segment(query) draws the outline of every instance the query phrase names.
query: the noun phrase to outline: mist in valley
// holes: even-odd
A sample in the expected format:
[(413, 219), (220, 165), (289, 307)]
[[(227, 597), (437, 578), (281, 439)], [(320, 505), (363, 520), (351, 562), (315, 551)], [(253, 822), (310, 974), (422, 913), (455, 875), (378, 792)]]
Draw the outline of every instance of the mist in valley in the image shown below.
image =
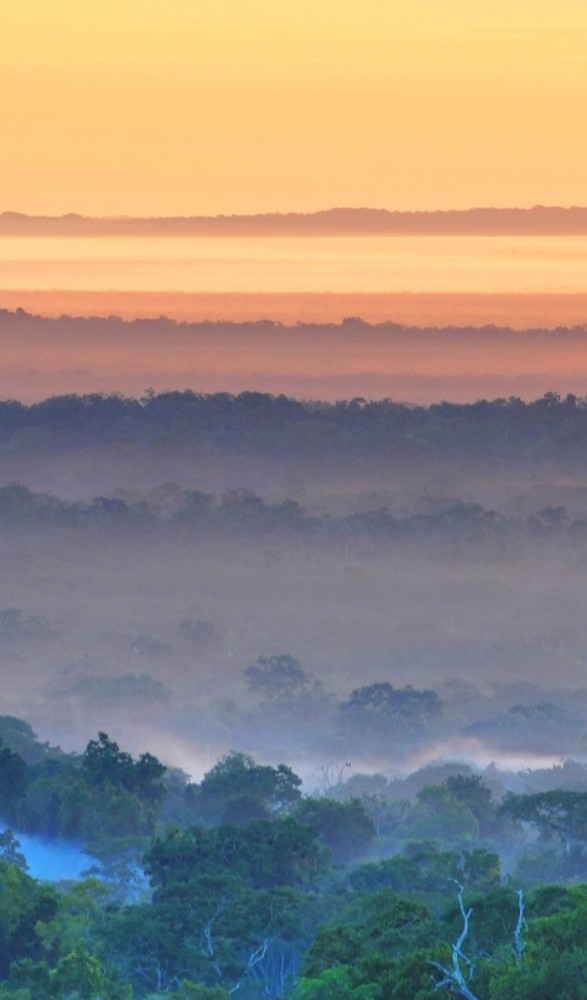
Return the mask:
[[(474, 406), (457, 408), (440, 433), (423, 410), (422, 440), (408, 455), (397, 439), (393, 449), (371, 436), (361, 450), (347, 437), (376, 410), (331, 407), (318, 422), (310, 404), (305, 408), (309, 430), (292, 438), (291, 414), (280, 400), (261, 396), (206, 398), (172, 395), (146, 397), (142, 404), (108, 397), (48, 401), (39, 408), (2, 411), (0, 654), (9, 685), (2, 694), (0, 713), (29, 720), (41, 738), (78, 752), (96, 731), (105, 731), (133, 752), (150, 751), (198, 780), (220, 755), (237, 748), (269, 763), (287, 762), (314, 788), (328, 769), (348, 762), (344, 776), (377, 771), (396, 777), (440, 758), (519, 771), (587, 757), (587, 703), (584, 577), (587, 557), (587, 474), (578, 447), (563, 454), (555, 445), (562, 428), (584, 419), (584, 404), (551, 397), (532, 407), (489, 408), (501, 441), (505, 427), (545, 421), (540, 452), (529, 432), (501, 455), (490, 439), (477, 444), (470, 436), (479, 423)], [(224, 435), (179, 429), (181, 409), (198, 404)], [(156, 435), (129, 429), (135, 408), (162, 413)], [(268, 443), (263, 431), (281, 412), (290, 448), (283, 448), (279, 431)], [(378, 421), (414, 420), (413, 411), (401, 408)], [(68, 411), (76, 435), (59, 429)], [(265, 682), (253, 684), (251, 671), (265, 671)]]
[(455, 915), (472, 914), (477, 935), (499, 914), (499, 947), (480, 935), (474, 946), (496, 978), (505, 974), (528, 901), (529, 937), (545, 918), (562, 922), (582, 892), (587, 848), (587, 704), (584, 578), (587, 564), (587, 399), (553, 392), (528, 403), (518, 398), (424, 407), (381, 401), (309, 402), (258, 393), (147, 392), (139, 398), (102, 394), (0, 402), (0, 664), (5, 680), (0, 699), (0, 882), (17, 908), (16, 954), (0, 951), (0, 974), (12, 984), (48, 982), (43, 999), (64, 995), (60, 984), (94, 970), (94, 996), (183, 999), (191, 995), (230, 997), (289, 996), (301, 1000), (323, 941), (335, 942), (325, 976), (362, 975), (361, 951), (338, 952), (338, 941), (354, 940), (388, 963), (406, 999), (416, 994), (396, 973), (409, 961), (431, 1000), (437, 991), (428, 969), (455, 938)]

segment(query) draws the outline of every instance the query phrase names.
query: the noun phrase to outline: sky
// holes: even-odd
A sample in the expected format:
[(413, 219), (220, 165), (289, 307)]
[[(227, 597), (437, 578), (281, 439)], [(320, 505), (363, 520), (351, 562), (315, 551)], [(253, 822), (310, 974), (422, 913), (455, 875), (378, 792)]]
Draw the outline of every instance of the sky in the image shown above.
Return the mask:
[(465, 208), (478, 205), (586, 204), (587, 6), (582, 0), (362, 0), (84, 0), (0, 0), (2, 51), (0, 62), (0, 172), (3, 210), (44, 214), (153, 215), (312, 211), (337, 205), (408, 209)]

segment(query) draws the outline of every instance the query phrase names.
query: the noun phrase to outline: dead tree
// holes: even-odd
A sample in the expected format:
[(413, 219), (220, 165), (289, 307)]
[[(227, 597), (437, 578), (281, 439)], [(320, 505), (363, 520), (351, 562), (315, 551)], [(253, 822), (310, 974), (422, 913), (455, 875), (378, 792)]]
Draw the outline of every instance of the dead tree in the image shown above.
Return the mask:
[[(434, 990), (446, 988), (449, 992), (466, 1000), (479, 1000), (469, 987), (461, 963), (465, 964), (468, 974), (468, 980), (474, 976), (474, 966), (470, 959), (463, 953), (462, 948), (469, 932), (469, 923), (472, 912), (472, 908), (465, 910), (463, 899), (464, 887), (458, 883), (458, 902), (463, 921), (463, 928), (459, 937), (452, 947), (452, 970), (436, 962), (429, 963), (443, 974), (443, 979), (434, 982)], [(512, 949), (516, 962), (521, 962), (525, 946), (522, 936), (526, 924), (524, 899), (523, 890), (519, 889), (516, 894), (518, 898), (518, 917), (513, 936), (513, 944)]]
[(459, 889), (458, 896), (458, 902), (463, 921), (463, 928), (459, 937), (452, 947), (452, 970), (434, 961), (429, 963), (443, 974), (443, 979), (434, 982), (434, 990), (446, 988), (454, 995), (459, 996), (467, 1000), (478, 1000), (477, 996), (469, 989), (461, 963), (465, 965), (468, 971), (468, 979), (472, 978), (474, 971), (473, 963), (461, 950), (468, 935), (470, 918), (473, 909), (465, 910), (463, 899), (464, 887), (457, 883)]

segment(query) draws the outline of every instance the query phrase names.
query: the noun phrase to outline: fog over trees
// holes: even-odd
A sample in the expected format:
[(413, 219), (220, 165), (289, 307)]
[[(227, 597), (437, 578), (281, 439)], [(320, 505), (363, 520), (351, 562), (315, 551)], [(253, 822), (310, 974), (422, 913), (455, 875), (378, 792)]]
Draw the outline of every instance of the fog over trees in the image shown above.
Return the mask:
[[(392, 396), (394, 402), (429, 404), (445, 399), (468, 404), (481, 399), (521, 397), (527, 402), (540, 398), (556, 388), (583, 397), (587, 370), (586, 297), (579, 293), (560, 302), (561, 296), (485, 296), (468, 296), (468, 311), (460, 295), (437, 296), (417, 320), (419, 295), (411, 305), (391, 300), (380, 306), (386, 316), (407, 315), (403, 322), (367, 322), (353, 312), (336, 322), (289, 319), (283, 323), (271, 319), (232, 321), (221, 313), (224, 301), (196, 306), (196, 312), (209, 308), (218, 320), (178, 321), (159, 314), (140, 315), (146, 303), (135, 294), (134, 300), (140, 318), (126, 319), (105, 313), (105, 299), (95, 301), (99, 315), (92, 315), (92, 298), (78, 303), (89, 315), (62, 315), (52, 307), (52, 318), (0, 308), (0, 345), (7, 361), (0, 373), (0, 397), (39, 402), (49, 396), (120, 390), (139, 399), (150, 385), (160, 394), (195, 386), (208, 395), (281, 394), (300, 399), (338, 401), (364, 398), (374, 403)], [(289, 306), (288, 316), (341, 310), (335, 295), (329, 308), (317, 297), (317, 306), (301, 301)], [(253, 294), (243, 313), (270, 316), (279, 303), (258, 301)], [(273, 432), (280, 435), (285, 417), (272, 409), (277, 422)], [(501, 326), (480, 317), (484, 315), (507, 317)], [(364, 296), (354, 305), (365, 309), (370, 296)], [(297, 445), (282, 437), (282, 450)], [(173, 299), (161, 301), (159, 308), (173, 307)], [(229, 318), (235, 305), (225, 301)], [(38, 309), (51, 304), (41, 297)], [(157, 296), (147, 308), (157, 310)], [(225, 430), (220, 419), (217, 434)], [(118, 305), (125, 310), (124, 294)]]
[(402, 768), (417, 754), (435, 755), (445, 743), (482, 758), (581, 755), (585, 730), (583, 566), (587, 553), (587, 406), (582, 398), (550, 394), (529, 404), (516, 399), (414, 408), (392, 402), (309, 403), (251, 392), (240, 395), (148, 392), (140, 399), (102, 395), (57, 397), (35, 404), (0, 402), (2, 584), (0, 591), (0, 655), (15, 679), (4, 696), (6, 713), (26, 717), (51, 737), (76, 749), (90, 724), (133, 740), (132, 722), (176, 762), (199, 772), (211, 754), (237, 749), (285, 756), (308, 776), (323, 762), (343, 756)]
[[(145, 392), (140, 398), (103, 394), (0, 402), (0, 662), (6, 682), (0, 700), (0, 891), (11, 907), (0, 912), (0, 997), (33, 1000), (68, 997), (163, 1000), (289, 997), (293, 1000), (427, 1000), (449, 994), (485, 999), (582, 996), (587, 842), (587, 704), (584, 575), (587, 562), (587, 399), (553, 392), (528, 403), (517, 398), (417, 407), (386, 400), (321, 403), (256, 393)], [(72, 877), (57, 884), (33, 878), (26, 866), (39, 844), (71, 852)]]

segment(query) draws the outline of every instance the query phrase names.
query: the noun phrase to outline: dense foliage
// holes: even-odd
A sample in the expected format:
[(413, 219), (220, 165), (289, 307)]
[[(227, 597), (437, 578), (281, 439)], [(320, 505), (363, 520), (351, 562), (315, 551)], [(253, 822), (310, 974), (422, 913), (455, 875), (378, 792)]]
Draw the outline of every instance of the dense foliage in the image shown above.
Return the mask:
[[(475, 1000), (581, 1000), (587, 967), (583, 928), (587, 917), (587, 886), (581, 883), (587, 852), (587, 793), (555, 788), (540, 793), (495, 795), (482, 777), (456, 765), (402, 800), (394, 797), (382, 775), (347, 778), (342, 770), (325, 794), (302, 795), (299, 779), (289, 767), (257, 764), (248, 754), (233, 752), (220, 759), (198, 785), (165, 767), (149, 752), (135, 759), (102, 732), (77, 756), (39, 742), (26, 722), (4, 716), (0, 728), (6, 743), (0, 750), (0, 807), (2, 815), (33, 831), (81, 838), (100, 859), (99, 878), (57, 886), (30, 878), (16, 841), (8, 831), (0, 840), (0, 997), (15, 1000), (222, 1000), (236, 993), (246, 998), (289, 997), (293, 1000), (431, 1000), (434, 996), (455, 995)], [(286, 660), (262, 663), (248, 678), (265, 683), (273, 665), (278, 688), (286, 674), (299, 685), (307, 680)], [(131, 868), (144, 870), (144, 880), (128, 881)]]
[(332, 403), (310, 403), (248, 390), (236, 396), (226, 393), (203, 394), (188, 390), (147, 394), (140, 399), (100, 394), (59, 396), (28, 405), (14, 400), (0, 401), (0, 445), (37, 437), (42, 446), (66, 450), (119, 441), (140, 443), (183, 440), (201, 441), (224, 452), (268, 453), (278, 455), (382, 455), (414, 461), (429, 456), (491, 462), (512, 459), (525, 462), (546, 456), (556, 461), (574, 461), (587, 457), (587, 404), (585, 398), (551, 392), (530, 403), (516, 397), (464, 404), (443, 402), (426, 407), (405, 405), (388, 399), (370, 402), (362, 399)]

